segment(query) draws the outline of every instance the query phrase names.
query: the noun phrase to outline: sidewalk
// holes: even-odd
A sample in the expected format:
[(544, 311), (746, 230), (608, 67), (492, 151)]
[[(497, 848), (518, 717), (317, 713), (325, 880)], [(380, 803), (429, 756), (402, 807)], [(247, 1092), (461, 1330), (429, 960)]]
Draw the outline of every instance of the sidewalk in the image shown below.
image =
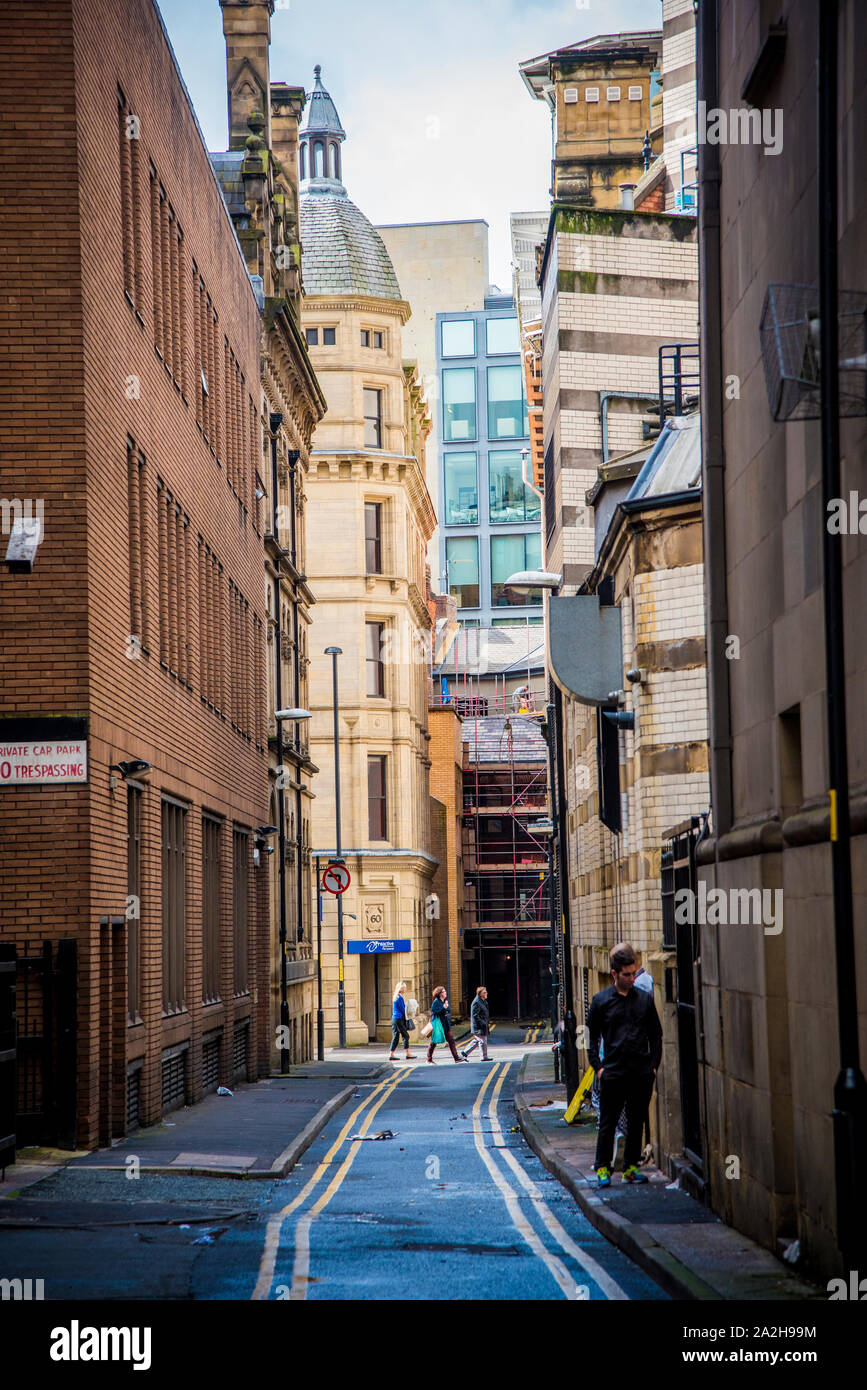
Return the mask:
[(828, 1299), (826, 1292), (797, 1275), (768, 1251), (723, 1222), (709, 1210), (680, 1190), (669, 1187), (669, 1180), (658, 1168), (644, 1167), (651, 1182), (641, 1187), (623, 1186), (615, 1172), (611, 1189), (597, 1190), (593, 1168), (596, 1134), (595, 1116), (580, 1124), (565, 1125), (562, 1111), (539, 1109), (550, 1102), (565, 1101), (565, 1088), (553, 1082), (553, 1055), (528, 1053), (522, 1065), (514, 1097), (518, 1123), (531, 1148), (571, 1194), (590, 1223), (645, 1270), (675, 1299), (748, 1301)]
[(63, 1167), (111, 1170), (124, 1170), (128, 1157), (138, 1157), (141, 1172), (214, 1177), (273, 1179), (285, 1177), (335, 1113), (355, 1094), (359, 1084), (374, 1082), (393, 1071), (393, 1063), (383, 1064), (381, 1050), (378, 1058), (339, 1058), (290, 1068), (290, 1073), (232, 1087), (233, 1096), (208, 1095), (195, 1105), (178, 1109), (153, 1126), (138, 1130), (109, 1147), (92, 1152), (71, 1154), (57, 1150), (24, 1150), (6, 1172), (6, 1181), (0, 1184), (0, 1197), (9, 1197)]

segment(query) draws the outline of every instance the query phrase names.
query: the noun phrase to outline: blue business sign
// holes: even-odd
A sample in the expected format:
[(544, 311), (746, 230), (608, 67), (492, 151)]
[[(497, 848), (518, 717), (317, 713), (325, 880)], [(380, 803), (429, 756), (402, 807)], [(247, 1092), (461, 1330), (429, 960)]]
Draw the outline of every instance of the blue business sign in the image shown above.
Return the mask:
[(394, 939), (390, 940), (374, 939), (367, 940), (348, 940), (346, 944), (348, 953), (353, 954), (406, 953), (411, 950), (411, 939)]

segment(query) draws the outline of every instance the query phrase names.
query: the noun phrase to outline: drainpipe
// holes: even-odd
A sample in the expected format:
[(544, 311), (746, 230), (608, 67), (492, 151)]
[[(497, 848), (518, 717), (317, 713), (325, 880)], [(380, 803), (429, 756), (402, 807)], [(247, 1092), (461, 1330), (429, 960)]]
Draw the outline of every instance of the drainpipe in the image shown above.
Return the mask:
[[(303, 914), (303, 857), (302, 834), (302, 794), (299, 775), (296, 779), (296, 889), (297, 937), (299, 942), (304, 940)], [(297, 572), (296, 491), (296, 472), (301, 452), (294, 450), (288, 452), (289, 477), (290, 533), (290, 558), (293, 569)], [(296, 709), (301, 707), (299, 622), (297, 591), (293, 607), (294, 676), (294, 696)], [(296, 745), (296, 751), (300, 753), (300, 747)], [(296, 735), (299, 728), (296, 723)]]
[[(703, 489), (702, 519), (706, 615), (711, 785), (715, 842), (732, 828), (733, 815), (729, 667), (724, 655), (728, 626), (725, 526), (725, 464), (722, 417), (723, 386), (721, 320), (720, 212), (720, 161), (718, 144), (702, 143), (699, 147), (699, 195), (700, 376)], [(698, 9), (698, 93), (708, 109), (719, 108), (717, 60), (718, 0), (706, 0)]]
[(841, 495), (839, 408), (837, 150), (838, 10), (836, 0), (819, 6), (818, 73), (818, 138), (820, 373), (826, 693), (830, 795), (830, 832), (840, 1065), (835, 1085), (833, 1115), (838, 1244), (848, 1270), (864, 1252), (865, 1212), (860, 1192), (867, 1150), (867, 1083), (860, 1069), (852, 884), (845, 686), (842, 535), (832, 535), (826, 522), (830, 500)]
[[(283, 761), (282, 722), (276, 720), (276, 747), (278, 771), (277, 800), (278, 813), (279, 895), (280, 994), (280, 1012), (281, 1038), (284, 1045), (289, 1035), (289, 1018), (286, 944), (287, 940), (286, 921), (287, 912), (285, 862), (286, 837), (283, 788), (281, 784)], [(275, 623), (274, 635), (275, 655), (275, 710), (282, 709), (282, 694), (281, 567), (279, 557), (276, 562), (277, 574), (274, 611)], [(278, 487), (277, 434), (283, 422), (283, 414), (271, 413), (269, 417), (271, 456), (272, 515), (271, 522), (272, 534), (279, 545), (278, 518)], [(288, 1072), (290, 1061), (289, 1048), (281, 1046), (280, 1073)]]

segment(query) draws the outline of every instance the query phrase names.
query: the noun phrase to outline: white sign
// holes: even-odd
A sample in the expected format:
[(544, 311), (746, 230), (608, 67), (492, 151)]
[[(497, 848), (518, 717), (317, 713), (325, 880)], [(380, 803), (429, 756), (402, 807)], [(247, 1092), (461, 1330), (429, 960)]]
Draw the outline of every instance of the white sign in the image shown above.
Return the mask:
[(42, 520), (38, 517), (26, 517), (13, 520), (5, 558), (6, 562), (29, 564), (32, 568), (42, 536)]
[(52, 784), (73, 782), (82, 783), (87, 781), (87, 739), (80, 740), (13, 743), (0, 743), (0, 785)]

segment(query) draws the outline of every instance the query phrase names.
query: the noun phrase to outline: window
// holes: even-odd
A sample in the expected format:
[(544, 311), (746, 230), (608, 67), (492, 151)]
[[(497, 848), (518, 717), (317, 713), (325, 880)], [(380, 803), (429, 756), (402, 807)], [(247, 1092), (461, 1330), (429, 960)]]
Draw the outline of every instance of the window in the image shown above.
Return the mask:
[(142, 792), (137, 788), (127, 785), (128, 855), (127, 893), (128, 897), (127, 920), (128, 942), (128, 1018), (131, 1023), (139, 1021), (140, 1017), (141, 867), (141, 834)]
[(452, 537), (446, 540), (446, 564), (448, 580), (448, 592), (457, 598), (458, 607), (479, 607), (479, 567), (478, 538), (469, 537)]
[(191, 547), (189, 517), (161, 480), (157, 479), (159, 582), (159, 639), (161, 663), (183, 683), (189, 685), (191, 624), (190, 615), (192, 588), (190, 566), (190, 551)]
[(373, 331), (373, 349), (383, 349), (383, 333), (380, 331)]
[(541, 512), (541, 502), (539, 497), (524, 484), (522, 476), (522, 457), (519, 451), (489, 453), (489, 514), (491, 523), (523, 522), (539, 520)]
[(481, 618), (462, 618), (460, 621), (461, 628), (476, 629), (480, 628), (481, 624)]
[(163, 800), (161, 833), (162, 837), (162, 974), (163, 1010), (167, 1015), (182, 1012), (185, 1007), (184, 964), (185, 936), (185, 809), (176, 803)]
[(337, 145), (333, 142), (329, 142), (329, 177), (336, 180), (338, 178), (337, 167)]
[(443, 321), (441, 326), (442, 357), (475, 356), (475, 325), (473, 319)]
[(599, 87), (587, 87), (585, 90), (585, 102), (588, 103), (599, 102)]
[(609, 86), (606, 90), (606, 98), (608, 102), (619, 102), (621, 98), (621, 88), (618, 86)]
[(121, 188), (121, 218), (124, 290), (133, 306), (142, 301), (142, 254), (140, 216), (139, 119), (129, 108), (123, 92), (118, 87), (118, 130)]
[(477, 435), (475, 370), (471, 367), (446, 369), (442, 371), (443, 391), (443, 436), (445, 442), (475, 439)]
[(135, 649), (147, 651), (148, 601), (147, 572), (147, 528), (148, 505), (145, 458), (132, 439), (127, 439), (128, 497), (128, 563), (130, 614), (129, 638), (137, 640), (129, 644)]
[(314, 145), (313, 156), (314, 154), (314, 175), (317, 177), (323, 177), (325, 172), (324, 165), (324, 147), (322, 141), (316, 141)]
[(307, 177), (307, 145), (302, 142), (300, 149), (300, 180), (305, 181)]
[(642, 86), (628, 86), (628, 97), (629, 101), (641, 101), (642, 97)]
[(385, 624), (379, 622), (366, 622), (366, 693), (368, 697), (385, 697), (385, 685), (383, 651), (383, 636)]
[(361, 345), (364, 347), (370, 347), (370, 330), (366, 329), (362, 329), (360, 333), (361, 341)]
[(305, 333), (306, 339), (308, 346), (314, 346), (318, 345), (318, 328), (306, 328)]
[(578, 91), (577, 87), (565, 87), (563, 94), (563, 98), (564, 104), (575, 104), (578, 100)]
[(543, 617), (519, 617), (515, 617), (492, 619), (492, 626), (497, 627), (512, 627), (523, 628), (527, 626), (534, 627), (543, 625)]
[(366, 574), (382, 574), (381, 504), (377, 503), (365, 502), (365, 535), (366, 557)]
[(323, 328), (323, 346), (332, 346), (336, 344), (336, 329), (333, 327), (327, 328)]
[(366, 447), (380, 448), (382, 441), (382, 391), (377, 389), (364, 388), (363, 393), (364, 423), (364, 442)]
[(507, 588), (506, 581), (511, 574), (521, 571), (538, 569), (541, 565), (541, 536), (537, 534), (499, 536), (491, 538), (491, 574), (492, 602), (494, 606), (526, 606), (542, 603), (541, 589), (532, 590), (526, 594)]
[(486, 321), (486, 331), (487, 353), (491, 355), (507, 353), (518, 353), (520, 349), (517, 318), (513, 317), (505, 318), (491, 318)]
[(207, 1004), (220, 1000), (220, 934), (219, 930), (220, 902), (220, 822), (205, 815), (202, 819), (202, 935), (203, 949), (202, 1002)]
[(370, 840), (387, 840), (386, 765), (387, 761), (385, 755), (368, 755), (368, 835)]
[(473, 453), (449, 453), (444, 454), (445, 482), (445, 521), (447, 525), (478, 524), (477, 479), (477, 455)]
[(249, 835), (247, 831), (233, 828), (233, 931), (234, 993), (236, 997), (248, 993), (248, 898), (249, 876)]
[(492, 439), (503, 438), (518, 438), (528, 435), (528, 418), (523, 390), (521, 365), (489, 367), (487, 371), (488, 401), (488, 437)]

